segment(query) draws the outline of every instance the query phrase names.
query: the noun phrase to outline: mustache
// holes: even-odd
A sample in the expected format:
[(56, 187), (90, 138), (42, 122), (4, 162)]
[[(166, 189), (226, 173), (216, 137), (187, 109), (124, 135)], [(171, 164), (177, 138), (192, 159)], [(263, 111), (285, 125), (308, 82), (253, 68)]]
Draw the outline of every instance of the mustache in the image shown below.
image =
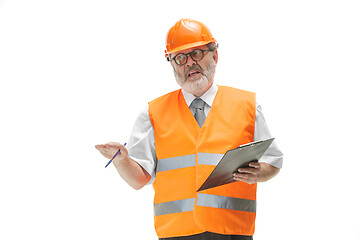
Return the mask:
[(186, 69), (185, 74), (185, 76), (187, 76), (189, 71), (196, 70), (197, 70), (203, 74), (203, 69), (198, 65), (194, 65), (190, 67), (191, 68)]

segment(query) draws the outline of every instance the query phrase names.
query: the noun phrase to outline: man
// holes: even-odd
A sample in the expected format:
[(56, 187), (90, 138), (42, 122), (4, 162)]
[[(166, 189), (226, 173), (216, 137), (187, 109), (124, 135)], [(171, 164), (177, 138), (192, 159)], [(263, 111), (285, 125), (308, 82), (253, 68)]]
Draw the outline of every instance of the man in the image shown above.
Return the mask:
[(206, 190), (195, 192), (209, 175), (226, 151), (243, 144), (271, 137), (262, 114), (260, 106), (256, 104), (255, 93), (213, 84), (218, 55), (217, 44), (208, 28), (200, 22), (188, 19), (181, 19), (168, 31), (166, 56), (173, 68), (176, 80), (182, 89), (169, 93), (150, 102), (146, 110), (137, 119), (130, 138), (128, 149), (118, 143), (101, 144), (95, 147), (109, 160), (120, 148), (121, 152), (113, 161), (114, 165), (122, 178), (136, 190), (151, 182), (155, 191), (154, 207), (155, 211), (155, 226), (159, 239), (252, 239), (256, 213), (256, 190), (257, 182), (265, 182), (277, 174), (282, 165), (282, 154), (274, 141), (259, 162), (250, 163), (248, 168), (240, 168), (233, 176), (236, 182)]

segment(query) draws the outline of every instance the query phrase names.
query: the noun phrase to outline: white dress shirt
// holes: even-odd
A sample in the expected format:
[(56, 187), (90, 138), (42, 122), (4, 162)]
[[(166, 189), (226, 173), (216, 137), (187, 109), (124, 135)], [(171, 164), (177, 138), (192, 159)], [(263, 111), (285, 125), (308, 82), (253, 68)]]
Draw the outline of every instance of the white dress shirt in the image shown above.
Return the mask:
[[(127, 146), (129, 155), (129, 157), (139, 164), (151, 175), (151, 179), (148, 184), (152, 183), (155, 179), (155, 171), (157, 163), (157, 159), (155, 151), (155, 142), (154, 129), (149, 118), (148, 105), (143, 112), (142, 111), (136, 120)], [(264, 119), (260, 105), (256, 104), (255, 126), (254, 141), (264, 140), (272, 137)], [(278, 168), (282, 168), (283, 155), (275, 141), (273, 142), (258, 162), (264, 162)], [(208, 115), (217, 92), (218, 88), (214, 83), (211, 88), (200, 97), (200, 98), (206, 102), (204, 111), (206, 116)], [(190, 93), (186, 92), (182, 88), (182, 92), (186, 103), (189, 106), (196, 97)]]

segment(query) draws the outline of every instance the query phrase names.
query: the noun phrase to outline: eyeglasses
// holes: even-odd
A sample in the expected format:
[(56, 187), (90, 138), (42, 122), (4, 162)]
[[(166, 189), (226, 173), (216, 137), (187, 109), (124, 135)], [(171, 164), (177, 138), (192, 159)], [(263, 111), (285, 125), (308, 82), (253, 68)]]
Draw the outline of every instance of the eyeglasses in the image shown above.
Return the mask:
[(202, 60), (204, 56), (204, 52), (209, 51), (215, 51), (210, 49), (204, 50), (200, 49), (196, 49), (190, 52), (185, 54), (186, 53), (180, 53), (178, 54), (173, 58), (170, 60), (174, 60), (177, 65), (181, 66), (187, 63), (188, 59), (188, 55), (190, 55), (190, 56), (194, 61), (198, 61)]

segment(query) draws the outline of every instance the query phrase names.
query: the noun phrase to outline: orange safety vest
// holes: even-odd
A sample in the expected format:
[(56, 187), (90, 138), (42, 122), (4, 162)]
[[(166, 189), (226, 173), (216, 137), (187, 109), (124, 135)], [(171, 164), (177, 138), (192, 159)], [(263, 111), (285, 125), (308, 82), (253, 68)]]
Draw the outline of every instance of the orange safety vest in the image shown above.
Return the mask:
[(155, 149), (158, 160), (156, 170), (156, 178), (153, 184), (155, 195), (154, 201), (155, 227), (158, 237), (162, 238), (193, 235), (207, 231), (221, 234), (238, 235), (253, 235), (255, 227), (256, 207), (256, 184), (248, 184), (240, 181), (202, 191), (196, 192), (210, 174), (225, 152), (246, 143), (252, 142), (254, 138), (255, 114), (256, 109), (255, 102), (255, 93), (245, 91), (220, 85), (210, 111), (201, 129), (200, 128), (185, 101), (180, 89), (153, 100), (149, 104), (149, 114), (155, 135)]

